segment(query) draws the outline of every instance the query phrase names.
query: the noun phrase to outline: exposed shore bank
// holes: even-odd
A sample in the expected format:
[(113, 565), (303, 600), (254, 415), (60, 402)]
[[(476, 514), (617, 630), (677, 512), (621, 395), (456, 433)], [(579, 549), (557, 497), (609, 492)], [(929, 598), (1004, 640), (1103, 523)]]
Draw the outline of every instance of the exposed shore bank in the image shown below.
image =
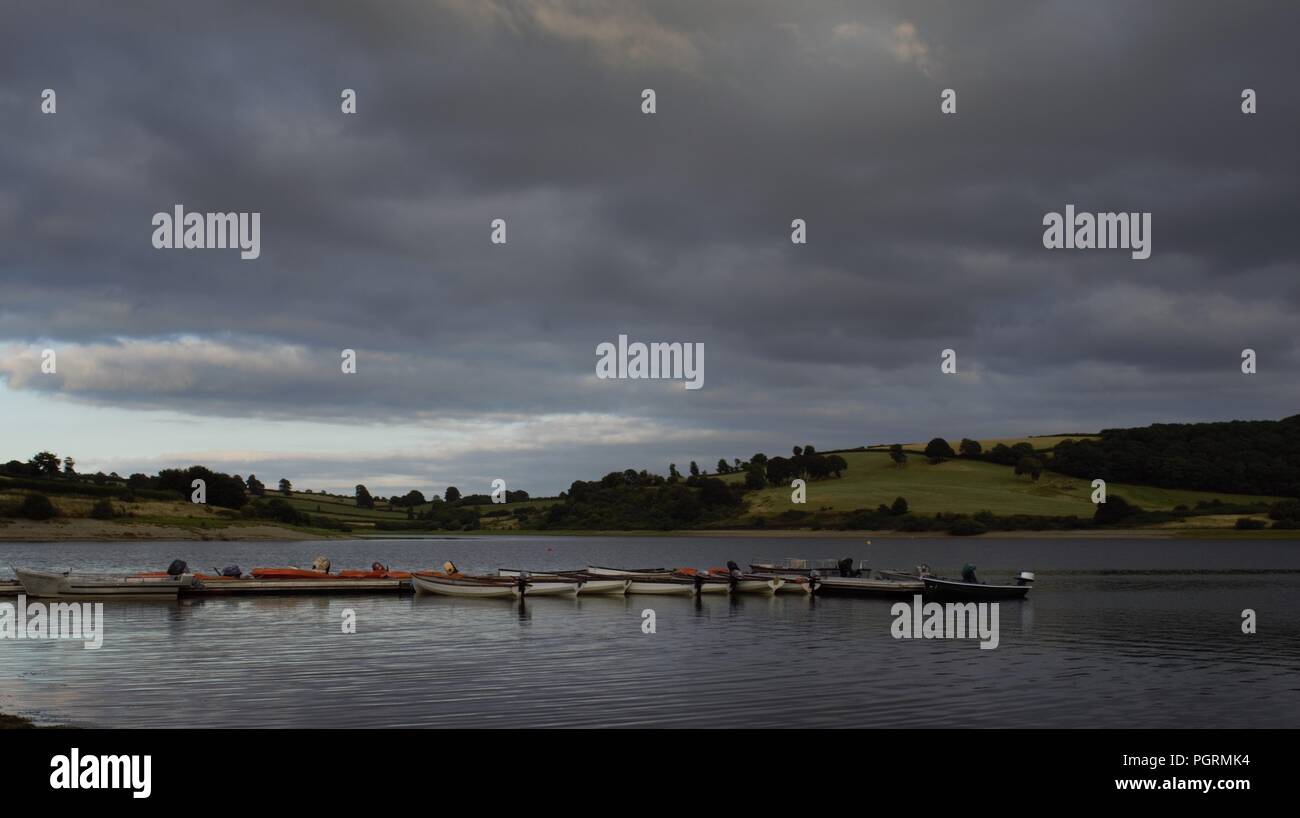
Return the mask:
[[(305, 531), (277, 525), (235, 525), (207, 528), (131, 523), (126, 524), (83, 519), (71, 519), (48, 522), (35, 522), (22, 520), (0, 521), (0, 542), (104, 542), (177, 541), (319, 541), (368, 539), (423, 540), (505, 536), (538, 537), (711, 537), (715, 538), (860, 540), (865, 539), (933, 539), (957, 536), (940, 531), (916, 532), (853, 530), (771, 529), (663, 530), (556, 530), (482, 529), (474, 531), (382, 532), (364, 530), (347, 533)], [(1221, 527), (1203, 528), (1162, 528), (992, 531), (965, 539), (1107, 540), (1114, 539), (1300, 539), (1300, 531), (1270, 529), (1247, 531)]]

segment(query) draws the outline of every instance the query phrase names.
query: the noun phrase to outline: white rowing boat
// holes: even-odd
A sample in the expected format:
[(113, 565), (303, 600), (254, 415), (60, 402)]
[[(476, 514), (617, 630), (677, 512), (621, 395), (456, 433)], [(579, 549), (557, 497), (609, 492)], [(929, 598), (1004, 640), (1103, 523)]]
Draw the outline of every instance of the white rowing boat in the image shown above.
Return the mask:
[(194, 574), (188, 573), (158, 577), (139, 577), (106, 575), (59, 573), (15, 568), (15, 573), (27, 596), (54, 598), (62, 597), (141, 598), (175, 599), (183, 588), (194, 586)]
[(452, 577), (428, 573), (412, 573), (412, 583), (416, 593), (428, 593), (449, 596), (477, 598), (497, 598), (518, 599), (522, 594), (519, 583), (488, 578)]
[(577, 596), (605, 595), (624, 595), (627, 591), (629, 579), (592, 575), (582, 571), (531, 572), (520, 569), (510, 569), (500, 568), (497, 576), (508, 578), (516, 578), (522, 575), (527, 575), (531, 583), (539, 580), (578, 581)]
[(693, 596), (697, 594), (696, 583), (690, 580), (665, 577), (646, 576), (639, 578), (633, 578), (629, 581), (627, 594), (643, 594), (666, 595)]
[(599, 576), (660, 576), (667, 577), (672, 575), (674, 569), (656, 568), (630, 569), (621, 569), (598, 566), (588, 566), (585, 572)]

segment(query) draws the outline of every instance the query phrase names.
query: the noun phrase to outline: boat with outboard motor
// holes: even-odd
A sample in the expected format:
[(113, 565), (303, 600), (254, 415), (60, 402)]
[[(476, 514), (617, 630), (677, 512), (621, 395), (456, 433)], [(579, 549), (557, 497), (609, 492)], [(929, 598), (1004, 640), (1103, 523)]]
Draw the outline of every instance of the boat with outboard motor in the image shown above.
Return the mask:
[(15, 567), (14, 572), (26, 595), (32, 597), (65, 598), (134, 598), (176, 599), (182, 590), (195, 584), (195, 576), (189, 572), (146, 577), (93, 574), (60, 573)]
[(1033, 572), (1022, 571), (1016, 579), (1015, 584), (989, 584), (973, 579), (973, 570), (971, 579), (954, 580), (930, 576), (922, 578), (925, 596), (938, 600), (961, 601), (1007, 601), (1024, 599), (1032, 588), (1035, 578)]

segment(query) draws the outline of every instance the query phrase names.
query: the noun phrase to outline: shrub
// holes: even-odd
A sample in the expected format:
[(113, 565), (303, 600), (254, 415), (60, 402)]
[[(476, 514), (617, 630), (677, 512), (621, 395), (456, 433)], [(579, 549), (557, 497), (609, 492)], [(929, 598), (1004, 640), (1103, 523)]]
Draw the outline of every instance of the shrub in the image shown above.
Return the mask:
[(1265, 521), (1252, 518), (1247, 518), (1243, 517), (1236, 520), (1234, 528), (1238, 530), (1257, 530), (1266, 528), (1267, 524)]
[(90, 511), (89, 516), (94, 519), (106, 520), (115, 517), (116, 513), (111, 501), (106, 498), (101, 498), (95, 502)]
[(58, 516), (58, 511), (46, 495), (39, 493), (29, 493), (24, 499), (17, 511), (17, 516), (33, 520), (46, 520)]
[(963, 536), (972, 536), (986, 533), (988, 529), (985, 525), (973, 519), (967, 518), (954, 520), (948, 527), (948, 533), (952, 535)]

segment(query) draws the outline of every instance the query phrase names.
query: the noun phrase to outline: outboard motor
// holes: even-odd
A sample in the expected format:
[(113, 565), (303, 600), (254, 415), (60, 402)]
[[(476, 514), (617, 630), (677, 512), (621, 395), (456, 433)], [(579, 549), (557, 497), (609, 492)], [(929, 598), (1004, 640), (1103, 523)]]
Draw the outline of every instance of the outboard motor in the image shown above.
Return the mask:
[(329, 559), (323, 556), (317, 556), (312, 563), (312, 569), (328, 573), (331, 567), (331, 563)]
[(389, 567), (377, 561), (373, 562), (371, 568), (372, 572), (381, 573), (386, 573), (389, 571)]
[(189, 568), (187, 563), (184, 560), (176, 559), (172, 561), (167, 570), (167, 574), (170, 576), (179, 576), (183, 574), (189, 573)]
[(842, 558), (838, 563), (839, 576), (846, 578), (854, 576), (853, 567), (853, 562), (852, 558)]
[(972, 564), (968, 563), (962, 567), (961, 572), (962, 581), (966, 583), (978, 584), (978, 580), (976, 576), (976, 566)]
[(738, 564), (733, 560), (729, 560), (726, 564), (727, 569), (730, 573), (735, 574), (740, 572), (740, 568)]
[(1016, 583), (1018, 586), (1033, 585), (1035, 579), (1035, 575), (1032, 572), (1022, 571), (1017, 578)]
[(220, 576), (227, 577), (238, 578), (242, 577), (242, 571), (238, 565), (231, 564), (224, 567), (220, 572)]

